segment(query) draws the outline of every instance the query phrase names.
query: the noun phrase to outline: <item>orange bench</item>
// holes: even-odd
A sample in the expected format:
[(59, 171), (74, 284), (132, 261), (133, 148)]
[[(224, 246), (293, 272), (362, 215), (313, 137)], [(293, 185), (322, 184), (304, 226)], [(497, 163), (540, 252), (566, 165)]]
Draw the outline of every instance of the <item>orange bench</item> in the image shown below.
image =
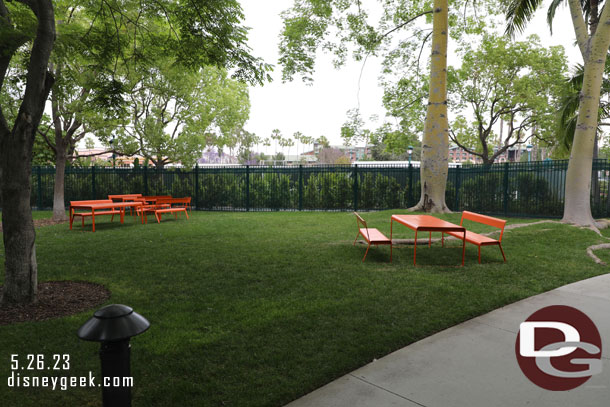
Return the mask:
[[(70, 207), (69, 211), (71, 222), (76, 216), (80, 216), (82, 221), (82, 227), (84, 227), (84, 217), (90, 217), (94, 214), (91, 212), (77, 212), (71, 207), (74, 205), (85, 204), (108, 203), (114, 203), (110, 198), (106, 200), (90, 200), (74, 201), (70, 201)], [(112, 208), (108, 210), (95, 211), (95, 215), (112, 215), (111, 222), (114, 218), (114, 215), (121, 215), (121, 209)]]
[[(174, 213), (175, 218), (177, 219), (177, 212), (184, 212), (187, 219), (188, 217), (187, 209), (190, 209), (191, 197), (187, 197), (183, 198), (158, 198), (156, 201), (156, 208), (154, 212), (158, 222), (160, 224), (162, 213)], [(172, 206), (172, 204), (178, 205), (180, 206)]]
[(358, 213), (354, 212), (357, 221), (358, 233), (353, 244), (354, 246), (359, 236), (362, 236), (368, 244), (368, 246), (362, 261), (364, 262), (365, 259), (372, 244), (373, 245), (390, 245), (390, 263), (392, 260), (392, 247), (391, 240), (385, 236), (382, 232), (375, 228), (369, 228), (366, 223), (366, 222)]
[(154, 196), (143, 196), (143, 198), (145, 201), (154, 203), (159, 199), (172, 198), (172, 196), (170, 195), (156, 195)]
[[(504, 260), (506, 263), (506, 258), (501, 245), (501, 242), (506, 221), (501, 219), (496, 218), (467, 211), (463, 211), (463, 212), (460, 224), (462, 226), (465, 219), (497, 228), (501, 230), (499, 238), (498, 240), (482, 235), (467, 230), (465, 240), (467, 242), (478, 246), (478, 262), (481, 263), (481, 246), (498, 245), (502, 254)], [(453, 232), (445, 232), (448, 234), (461, 240), (465, 239), (462, 233)]]

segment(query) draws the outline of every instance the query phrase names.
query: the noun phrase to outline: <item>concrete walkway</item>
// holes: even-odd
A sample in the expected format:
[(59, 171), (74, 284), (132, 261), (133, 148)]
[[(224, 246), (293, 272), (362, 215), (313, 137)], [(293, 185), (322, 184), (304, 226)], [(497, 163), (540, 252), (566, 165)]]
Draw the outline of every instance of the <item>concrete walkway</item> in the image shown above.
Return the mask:
[[(342, 377), (288, 405), (290, 407), (382, 407), (386, 406), (465, 407), (508, 407), (512, 406), (559, 407), (598, 407), (610, 405), (610, 273), (559, 288), (512, 304), (448, 329), (408, 346)], [(582, 386), (567, 392), (553, 392), (537, 387), (524, 376), (517, 363), (515, 353), (515, 343), (520, 324), (536, 311), (548, 305), (567, 305), (577, 308), (589, 316), (597, 326), (602, 339), (602, 373), (594, 376)]]

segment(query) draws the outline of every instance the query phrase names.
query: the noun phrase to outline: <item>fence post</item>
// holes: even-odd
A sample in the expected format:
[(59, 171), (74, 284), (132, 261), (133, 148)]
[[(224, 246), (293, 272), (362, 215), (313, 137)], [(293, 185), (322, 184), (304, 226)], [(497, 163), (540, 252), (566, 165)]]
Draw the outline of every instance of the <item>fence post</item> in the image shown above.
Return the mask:
[(147, 161), (145, 161), (144, 170), (144, 196), (148, 196), (149, 195), (148, 190), (148, 174), (147, 167), (148, 169)]
[(455, 196), (454, 207), (454, 211), (458, 211), (460, 210), (459, 205), (459, 194), (461, 186), (461, 168), (462, 167), (458, 166), (455, 169)]
[(42, 209), (42, 180), (41, 167), (37, 165), (37, 209), (40, 210)]
[(354, 211), (358, 211), (358, 165), (354, 163), (353, 172), (353, 177), (354, 181), (353, 186), (353, 191), (354, 195), (353, 200)]
[(504, 166), (504, 171), (503, 186), (504, 198), (503, 206), (505, 217), (508, 213), (508, 209), (509, 191), (509, 163), (505, 161)]
[(603, 176), (606, 181), (607, 192), (606, 195), (606, 213), (602, 216), (606, 217), (609, 216), (610, 212), (610, 178), (607, 176), (609, 168), (608, 167), (608, 163), (605, 159), (604, 161), (603, 170)]
[(198, 206), (199, 200), (199, 168), (198, 163), (196, 163), (195, 170), (195, 208), (198, 209), (199, 209), (199, 204)]
[(250, 211), (250, 165), (246, 165), (246, 211)]
[(303, 206), (303, 166), (301, 163), (299, 166), (299, 193), (298, 210), (302, 212)]
[(407, 207), (409, 207), (413, 206), (413, 167), (411, 163), (409, 163), (408, 172), (408, 187), (409, 191)]
[(91, 199), (94, 200), (96, 199), (96, 195), (95, 180), (95, 166), (94, 164), (91, 168), (92, 174), (92, 187), (91, 191), (92, 195)]

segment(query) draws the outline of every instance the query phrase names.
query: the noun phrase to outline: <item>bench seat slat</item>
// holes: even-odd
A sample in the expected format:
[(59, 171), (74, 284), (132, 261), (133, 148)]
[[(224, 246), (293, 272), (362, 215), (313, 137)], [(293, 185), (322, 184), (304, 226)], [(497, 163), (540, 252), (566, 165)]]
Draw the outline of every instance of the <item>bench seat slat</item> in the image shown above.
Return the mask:
[(168, 208), (156, 209), (154, 213), (159, 224), (161, 220), (161, 214), (166, 213), (174, 213), (176, 218), (177, 218), (177, 213), (180, 212), (184, 212), (185, 215), (188, 220), (188, 213), (186, 207), (166, 207)]
[[(110, 211), (99, 211), (95, 212), (95, 216), (102, 215), (108, 215), (119, 214), (122, 212), (118, 210), (112, 210)], [(75, 212), (74, 211), (73, 216), (91, 216), (94, 214), (91, 212)]]
[[(478, 245), (498, 244), (498, 240), (482, 235), (472, 232), (466, 230), (466, 241), (473, 244)], [(463, 233), (457, 232), (446, 232), (446, 233), (459, 239), (463, 239)]]
[[(390, 244), (390, 239), (385, 236), (382, 232), (375, 228), (360, 228), (360, 232), (366, 241), (373, 244), (378, 243), (385, 243)], [(367, 236), (367, 230), (368, 232), (368, 239)]]

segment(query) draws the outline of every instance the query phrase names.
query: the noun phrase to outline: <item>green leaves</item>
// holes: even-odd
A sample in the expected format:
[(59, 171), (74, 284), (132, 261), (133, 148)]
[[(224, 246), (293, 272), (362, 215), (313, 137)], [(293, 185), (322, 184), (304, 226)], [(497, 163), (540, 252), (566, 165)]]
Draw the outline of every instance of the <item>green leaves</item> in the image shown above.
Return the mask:
[(514, 37), (516, 33), (522, 32), (524, 29), (526, 24), (532, 19), (535, 12), (542, 2), (542, 0), (509, 0), (506, 13), (507, 21), (506, 36)]
[(128, 75), (131, 96), (127, 107), (129, 120), (123, 123), (121, 132), (116, 142), (119, 149), (132, 152), (137, 151), (160, 167), (171, 162), (180, 162), (186, 166), (193, 165), (206, 146), (214, 145), (221, 149), (225, 146), (232, 148), (238, 144), (244, 124), (248, 117), (250, 107), (246, 85), (228, 78), (226, 71), (213, 67), (207, 67), (194, 72), (185, 69), (166, 58), (159, 58), (155, 65)]
[[(485, 149), (495, 147), (502, 148), (510, 146), (517, 142), (523, 142), (534, 132), (536, 138), (552, 143), (555, 128), (554, 119), (558, 106), (558, 102), (564, 88), (563, 78), (567, 68), (563, 47), (543, 48), (537, 36), (530, 36), (526, 42), (511, 42), (505, 37), (486, 35), (477, 49), (467, 44), (461, 51), (462, 65), (459, 69), (449, 69), (449, 102), (453, 112), (461, 114), (452, 124), (456, 142), (475, 151), (480, 151), (483, 146), (483, 160), (491, 159), (493, 153), (485, 154)], [(494, 128), (502, 119), (508, 128), (501, 140), (494, 132)], [(464, 117), (471, 116), (468, 111), (473, 111), (475, 119), (468, 122)]]

